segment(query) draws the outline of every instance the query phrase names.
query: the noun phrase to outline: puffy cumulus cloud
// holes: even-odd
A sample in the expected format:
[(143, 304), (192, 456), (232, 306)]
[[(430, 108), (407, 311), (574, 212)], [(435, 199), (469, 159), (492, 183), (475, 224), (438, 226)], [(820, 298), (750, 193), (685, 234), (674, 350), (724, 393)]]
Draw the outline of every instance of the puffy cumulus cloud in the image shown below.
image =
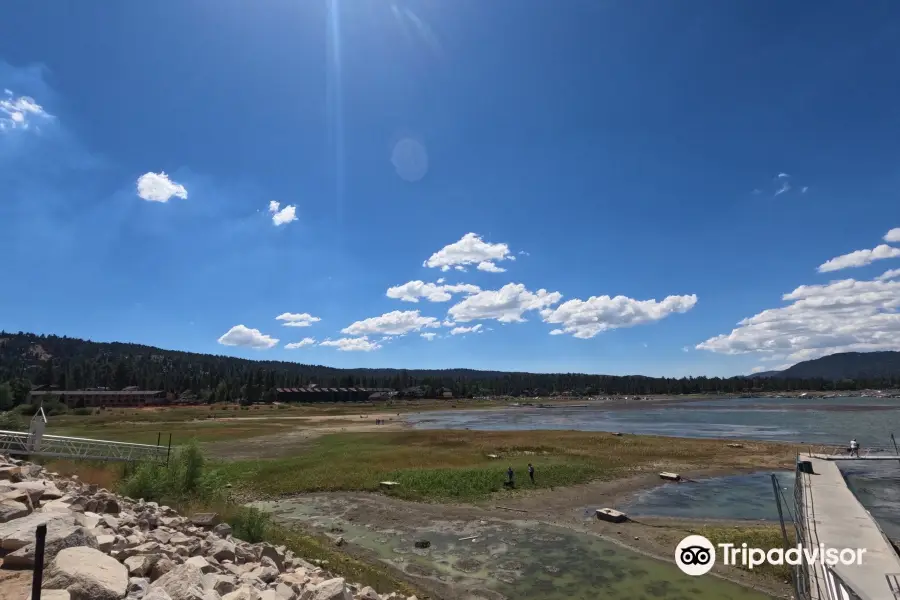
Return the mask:
[(511, 254), (508, 245), (504, 243), (492, 243), (486, 242), (478, 235), (474, 233), (467, 233), (458, 241), (448, 245), (436, 252), (424, 262), (423, 267), (438, 268), (445, 272), (452, 268), (465, 272), (465, 265), (476, 265), (479, 270), (490, 272), (502, 272), (506, 270), (496, 266), (495, 261), (515, 260), (515, 256)]
[(308, 313), (292, 313), (286, 312), (276, 317), (276, 320), (284, 321), (283, 325), (290, 327), (306, 327), (310, 326), (314, 323), (321, 321), (320, 318), (313, 316)]
[(889, 246), (885, 244), (881, 244), (873, 249), (865, 249), (856, 251), (830, 259), (818, 267), (818, 272), (822, 273), (835, 271), (847, 268), (858, 267), (868, 265), (877, 260), (893, 258), (900, 256), (900, 249)]
[(218, 339), (218, 343), (227, 346), (237, 346), (248, 347), (256, 349), (268, 349), (273, 347), (278, 344), (279, 340), (270, 336), (263, 334), (258, 329), (251, 329), (241, 324), (233, 327)]
[(608, 296), (591, 297), (587, 300), (573, 299), (566, 302), (553, 309), (544, 309), (540, 313), (546, 323), (560, 325), (552, 334), (557, 335), (564, 333), (570, 334), (577, 338), (589, 339), (606, 330), (629, 327), (660, 320), (674, 313), (685, 313), (697, 304), (697, 295), (671, 295), (660, 301), (652, 300), (637, 300), (623, 296), (612, 297)]
[(11, 90), (5, 89), (0, 97), (0, 134), (17, 130), (27, 130), (36, 121), (52, 119), (53, 117), (40, 105), (33, 98), (26, 96), (16, 96)]
[(484, 331), (482, 330), (483, 324), (477, 324), (470, 327), (462, 326), (456, 327), (450, 331), (450, 335), (459, 335), (469, 333), (481, 333)]
[(268, 209), (269, 212), (272, 216), (272, 221), (275, 226), (283, 225), (291, 222), (297, 220), (296, 213), (296, 208), (294, 205), (290, 205), (280, 208), (280, 203), (276, 201), (270, 201)]
[(838, 352), (889, 350), (900, 350), (900, 281), (859, 281), (852, 278), (821, 285), (804, 285), (783, 296), (783, 300), (789, 302), (787, 306), (765, 310), (740, 322), (730, 333), (717, 336), (698, 344), (695, 348), (725, 354), (761, 353), (763, 361), (786, 361), (782, 369), (794, 363)]
[(877, 277), (877, 280), (883, 281), (893, 279), (900, 277), (900, 269), (891, 269), (886, 271)]
[(444, 284), (443, 277), (436, 283), (426, 283), (420, 280), (410, 281), (404, 284), (389, 288), (386, 293), (387, 297), (404, 301), (417, 303), (421, 297), (431, 302), (445, 302), (451, 300), (453, 293), (472, 294), (482, 291), (478, 286), (469, 284)]
[(420, 336), (428, 341), (433, 341), (437, 335), (436, 333), (432, 332), (424, 332), (426, 333), (421, 333)]
[(894, 228), (887, 232), (883, 238), (887, 242), (900, 242), (900, 227)]
[(169, 177), (165, 172), (156, 173), (148, 172), (139, 177), (136, 184), (138, 196), (144, 200), (154, 202), (166, 203), (174, 196), (183, 199), (187, 199), (188, 193), (184, 186), (173, 181)]
[(358, 321), (341, 330), (342, 333), (353, 336), (378, 335), (402, 335), (410, 332), (417, 331), (427, 328), (435, 328), (440, 327), (440, 321), (434, 317), (422, 316), (417, 309), (413, 311), (393, 311), (377, 317), (373, 317)]
[(311, 337), (307, 337), (297, 342), (285, 344), (285, 349), (296, 349), (301, 348), (307, 346), (311, 346), (316, 344), (316, 339)]
[(506, 272), (506, 269), (498, 266), (492, 262), (488, 261), (482, 261), (476, 267), (478, 270), (493, 273), (499, 273)]
[(523, 314), (528, 311), (544, 309), (559, 302), (562, 298), (562, 294), (541, 289), (536, 292), (531, 292), (522, 284), (510, 283), (497, 290), (486, 290), (469, 296), (448, 310), (448, 314), (452, 322), (465, 322), (484, 319), (494, 319), (503, 323), (520, 322), (524, 321)]
[(377, 350), (382, 347), (379, 343), (369, 340), (367, 336), (360, 336), (362, 337), (342, 338), (335, 340), (327, 339), (323, 341), (318, 345), (335, 347), (340, 351), (361, 351), (365, 352)]

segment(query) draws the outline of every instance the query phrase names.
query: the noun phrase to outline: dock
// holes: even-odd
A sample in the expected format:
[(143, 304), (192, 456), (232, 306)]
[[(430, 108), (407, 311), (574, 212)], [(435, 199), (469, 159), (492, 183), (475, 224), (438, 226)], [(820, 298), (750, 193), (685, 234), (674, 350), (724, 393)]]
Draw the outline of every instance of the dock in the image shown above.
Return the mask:
[(851, 548), (866, 549), (860, 564), (846, 565), (839, 563), (831, 567), (818, 562), (805, 568), (808, 587), (805, 596), (812, 600), (857, 599), (861, 600), (900, 599), (900, 558), (872, 515), (863, 507), (849, 488), (836, 463), (839, 458), (808, 454), (798, 456), (799, 463), (810, 462), (812, 474), (798, 468), (795, 489), (797, 505), (797, 528), (799, 541), (808, 549), (821, 547), (838, 549)]

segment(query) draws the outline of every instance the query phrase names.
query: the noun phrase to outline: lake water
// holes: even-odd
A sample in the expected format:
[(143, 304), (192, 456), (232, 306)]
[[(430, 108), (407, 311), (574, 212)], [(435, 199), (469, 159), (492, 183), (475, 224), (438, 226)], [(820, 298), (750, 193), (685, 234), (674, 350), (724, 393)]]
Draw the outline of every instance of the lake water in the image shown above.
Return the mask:
[[(759, 473), (699, 479), (698, 482), (666, 483), (651, 489), (641, 491), (618, 507), (631, 517), (652, 516), (673, 517), (694, 519), (699, 518), (737, 520), (755, 520), (778, 521), (778, 513), (771, 473)], [(790, 471), (775, 472), (783, 502), (792, 508), (793, 500), (794, 472)]]
[(413, 427), (427, 429), (527, 430), (540, 429), (598, 431), (705, 438), (746, 439), (799, 442), (815, 444), (846, 444), (854, 436), (864, 444), (889, 447), (891, 432), (900, 433), (900, 399), (853, 398), (809, 399), (748, 398), (685, 402), (631, 409), (607, 409), (602, 406), (537, 408), (524, 407), (487, 410), (427, 412), (406, 417)]

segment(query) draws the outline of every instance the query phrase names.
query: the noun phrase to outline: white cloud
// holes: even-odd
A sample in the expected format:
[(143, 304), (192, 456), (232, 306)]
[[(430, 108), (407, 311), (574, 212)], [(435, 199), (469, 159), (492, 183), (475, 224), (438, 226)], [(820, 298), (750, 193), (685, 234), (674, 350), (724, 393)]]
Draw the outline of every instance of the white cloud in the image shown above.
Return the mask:
[(838, 352), (888, 350), (900, 350), (900, 281), (862, 281), (847, 279), (821, 285), (804, 285), (783, 296), (788, 306), (765, 310), (740, 322), (732, 332), (711, 338), (697, 345), (697, 349), (726, 354), (760, 353), (763, 361), (787, 361), (784, 366)]
[(803, 194), (807, 193), (809, 189), (809, 186), (804, 186), (803, 188), (802, 186), (801, 193)]
[(433, 268), (439, 267), (443, 272), (453, 268), (460, 271), (465, 271), (464, 265), (477, 265), (479, 270), (494, 272), (502, 272), (490, 270), (500, 268), (494, 265), (495, 261), (511, 260), (515, 258), (510, 252), (508, 245), (504, 243), (492, 243), (486, 242), (478, 235), (474, 233), (467, 233), (458, 241), (448, 245), (433, 254), (429, 259), (424, 262), (423, 266)]
[(237, 346), (250, 347), (256, 349), (266, 349), (271, 348), (278, 344), (279, 340), (267, 335), (261, 333), (259, 330), (248, 328), (241, 324), (233, 327), (218, 339), (218, 343), (228, 346)]
[(477, 324), (470, 327), (461, 326), (457, 327), (451, 330), (450, 335), (457, 335), (469, 333), (481, 333), (483, 325), (481, 324)]
[(894, 228), (887, 232), (884, 237), (884, 241), (889, 242), (900, 242), (900, 227)]
[(11, 90), (3, 90), (9, 98), (0, 98), (0, 132), (8, 132), (16, 129), (27, 130), (35, 119), (49, 119), (54, 118), (46, 112), (43, 107), (35, 102), (33, 98), (22, 96), (15, 97)]
[(282, 209), (280, 209), (280, 203), (276, 201), (270, 201), (268, 210), (272, 215), (272, 221), (274, 225), (279, 226), (297, 220), (296, 213), (296, 207), (293, 205), (286, 206)]
[(817, 271), (821, 273), (834, 271), (848, 268), (865, 266), (877, 260), (893, 258), (900, 256), (900, 249), (889, 246), (885, 244), (882, 244), (873, 249), (865, 249), (856, 251), (830, 259), (818, 267)]
[(547, 292), (544, 288), (534, 292), (527, 290), (523, 284), (510, 283), (497, 290), (485, 290), (466, 298), (448, 310), (448, 314), (454, 322), (466, 322), (483, 319), (495, 319), (501, 322), (507, 323), (524, 321), (523, 313), (533, 310), (539, 310), (555, 304), (561, 300), (562, 296), (559, 292)]
[(651, 300), (637, 300), (620, 295), (615, 297), (606, 296), (592, 297), (585, 301), (578, 299), (572, 299), (560, 305), (555, 309), (545, 309), (541, 313), (546, 323), (561, 325), (562, 332), (572, 334), (575, 338), (589, 339), (606, 330), (629, 327), (660, 320), (672, 314), (687, 312), (697, 304), (697, 295), (668, 296), (661, 301)]
[(431, 332), (427, 332), (425, 333), (421, 333), (420, 336), (425, 339), (429, 341), (433, 341), (437, 335), (436, 333)]
[(147, 201), (166, 203), (174, 196), (183, 199), (187, 199), (188, 195), (186, 188), (182, 185), (172, 181), (165, 172), (156, 173), (148, 172), (138, 178), (137, 183), (137, 192), (139, 197)]
[(298, 342), (286, 344), (285, 347), (287, 349), (296, 349), (307, 346), (311, 346), (316, 344), (315, 338), (310, 337), (306, 337)]
[(682, 349), (682, 351), (686, 353), (690, 351), (690, 348), (687, 346), (683, 346)]
[(751, 369), (751, 374), (759, 373), (765, 371), (766, 371), (766, 367), (762, 366), (756, 366)]
[(307, 313), (292, 313), (286, 312), (276, 317), (276, 320), (285, 321), (282, 325), (290, 327), (306, 327), (310, 326), (314, 323), (321, 321), (322, 320)]
[(483, 261), (478, 264), (476, 268), (481, 271), (493, 273), (497, 273), (506, 272), (506, 268), (499, 267), (491, 261)]
[(391, 335), (400, 335), (415, 331), (419, 331), (424, 328), (435, 328), (440, 327), (440, 321), (433, 317), (421, 316), (418, 310), (413, 311), (394, 311), (378, 316), (355, 322), (340, 331), (348, 335), (356, 336), (372, 334)]
[[(389, 288), (386, 293), (387, 297), (409, 302), (417, 303), (421, 297), (431, 302), (442, 302), (449, 301), (454, 293), (473, 294), (481, 291), (480, 287), (469, 284), (447, 284), (439, 285), (417, 280)], [(438, 284), (443, 284), (443, 278), (438, 280)]]
[(437, 284), (442, 284), (445, 282), (445, 278), (441, 277), (442, 278), (438, 278), (436, 281)]
[(361, 351), (365, 352), (377, 350), (382, 347), (379, 343), (369, 340), (367, 336), (363, 336), (352, 338), (342, 338), (335, 340), (328, 339), (318, 344), (321, 346), (329, 346), (338, 348), (339, 351)]
[(875, 278), (880, 281), (884, 281), (894, 279), (900, 277), (900, 269), (891, 269), (886, 271), (882, 274)]

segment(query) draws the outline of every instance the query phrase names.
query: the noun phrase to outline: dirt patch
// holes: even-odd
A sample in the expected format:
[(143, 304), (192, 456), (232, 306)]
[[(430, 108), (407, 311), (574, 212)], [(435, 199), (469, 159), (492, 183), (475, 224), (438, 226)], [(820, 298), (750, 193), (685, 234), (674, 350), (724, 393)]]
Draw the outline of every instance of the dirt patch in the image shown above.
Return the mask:
[[(394, 432), (409, 428), (406, 423), (398, 421), (387, 421), (381, 425), (375, 425), (375, 417), (360, 420), (357, 415), (356, 421), (348, 418), (336, 425), (324, 425), (292, 428), (275, 433), (236, 440), (211, 442), (204, 444), (204, 449), (213, 459), (232, 460), (246, 460), (280, 458), (295, 454), (310, 441), (325, 435), (337, 433), (357, 433)], [(334, 421), (334, 417), (301, 417), (301, 419), (316, 419), (311, 423), (321, 423)]]
[[(0, 569), (0, 598), (16, 599), (20, 598), (25, 599), (31, 597), (31, 586), (33, 573), (29, 570), (8, 570)], [(0, 564), (2, 564), (2, 559), (0, 559)]]

